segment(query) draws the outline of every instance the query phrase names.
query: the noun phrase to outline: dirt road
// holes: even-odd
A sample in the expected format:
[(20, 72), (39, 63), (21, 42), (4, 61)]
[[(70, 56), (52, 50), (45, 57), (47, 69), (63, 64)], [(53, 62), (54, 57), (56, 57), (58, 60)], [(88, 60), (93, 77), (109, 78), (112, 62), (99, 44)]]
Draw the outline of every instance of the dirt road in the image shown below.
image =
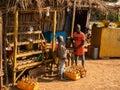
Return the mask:
[(87, 76), (76, 81), (68, 80), (64, 81), (60, 81), (54, 78), (50, 78), (45, 80), (40, 80), (40, 86), (39, 90), (120, 90), (120, 59), (109, 59), (107, 60), (86, 60)]

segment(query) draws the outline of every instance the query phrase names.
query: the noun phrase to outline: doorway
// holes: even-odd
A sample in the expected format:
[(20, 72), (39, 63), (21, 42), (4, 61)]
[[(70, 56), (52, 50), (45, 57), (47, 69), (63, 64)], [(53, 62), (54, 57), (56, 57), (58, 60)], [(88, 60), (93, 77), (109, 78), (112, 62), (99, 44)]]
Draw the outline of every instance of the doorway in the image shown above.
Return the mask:
[[(76, 27), (77, 24), (81, 25), (81, 31), (84, 33), (86, 33), (86, 26), (87, 18), (87, 14), (88, 10), (76, 10), (75, 21), (75, 25), (74, 26)], [(75, 30), (75, 28), (73, 29)]]

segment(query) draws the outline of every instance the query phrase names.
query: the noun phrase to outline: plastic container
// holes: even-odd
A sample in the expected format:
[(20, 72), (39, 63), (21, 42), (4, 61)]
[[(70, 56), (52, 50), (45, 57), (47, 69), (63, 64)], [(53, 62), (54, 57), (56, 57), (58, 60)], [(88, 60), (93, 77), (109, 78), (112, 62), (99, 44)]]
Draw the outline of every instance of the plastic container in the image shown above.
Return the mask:
[(97, 59), (99, 55), (98, 53), (99, 51), (98, 47), (96, 47), (91, 45), (89, 46), (88, 47), (88, 54), (87, 52), (88, 57), (90, 57), (94, 59)]
[(65, 72), (65, 76), (71, 79), (71, 80), (75, 80), (73, 81), (80, 79), (80, 73), (76, 73), (76, 74), (69, 72)]
[(93, 47), (92, 50), (92, 57), (93, 59), (97, 59), (98, 57), (98, 47)]

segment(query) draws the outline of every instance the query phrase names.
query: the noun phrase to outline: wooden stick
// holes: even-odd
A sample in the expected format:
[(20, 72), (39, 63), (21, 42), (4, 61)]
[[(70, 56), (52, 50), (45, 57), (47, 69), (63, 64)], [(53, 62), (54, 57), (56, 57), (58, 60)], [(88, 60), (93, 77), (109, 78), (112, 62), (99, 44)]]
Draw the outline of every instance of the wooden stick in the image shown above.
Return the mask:
[(86, 27), (89, 27), (91, 14), (91, 0), (89, 0), (89, 6), (90, 8), (87, 15)]
[[(3, 49), (2, 44), (2, 24), (0, 22), (0, 74), (1, 74), (3, 66), (2, 68), (2, 54), (3, 56), (2, 51), (2, 47)], [(3, 85), (3, 77), (0, 75), (0, 87), (4, 86)], [(1, 19), (1, 18), (0, 17), (0, 19)]]
[(72, 22), (71, 33), (71, 37), (73, 37), (74, 25), (75, 18), (76, 8), (76, 0), (74, 2), (73, 11)]
[(55, 49), (55, 38), (56, 26), (56, 14), (57, 14), (55, 10), (54, 12), (54, 25), (53, 30), (52, 43), (52, 49), (53, 53)]
[(14, 64), (13, 62), (14, 65), (13, 72), (13, 84), (15, 84), (16, 76), (16, 64), (17, 50), (17, 44), (18, 40), (17, 42), (18, 34), (18, 10), (16, 10), (15, 12), (15, 16), (14, 19), (15, 17), (14, 21), (15, 19), (14, 24), (14, 56), (13, 60)]

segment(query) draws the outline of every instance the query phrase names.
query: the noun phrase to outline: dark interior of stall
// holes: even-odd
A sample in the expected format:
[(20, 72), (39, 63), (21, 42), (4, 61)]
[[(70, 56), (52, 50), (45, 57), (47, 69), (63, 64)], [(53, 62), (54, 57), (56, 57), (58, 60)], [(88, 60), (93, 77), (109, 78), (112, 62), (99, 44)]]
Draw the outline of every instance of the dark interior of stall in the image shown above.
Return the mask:
[[(76, 12), (75, 21), (75, 26), (74, 24), (75, 28), (77, 24), (81, 25), (81, 31), (85, 33), (87, 32), (86, 28), (87, 14), (88, 10), (78, 10), (77, 8)], [(74, 30), (75, 32), (75, 29)]]

